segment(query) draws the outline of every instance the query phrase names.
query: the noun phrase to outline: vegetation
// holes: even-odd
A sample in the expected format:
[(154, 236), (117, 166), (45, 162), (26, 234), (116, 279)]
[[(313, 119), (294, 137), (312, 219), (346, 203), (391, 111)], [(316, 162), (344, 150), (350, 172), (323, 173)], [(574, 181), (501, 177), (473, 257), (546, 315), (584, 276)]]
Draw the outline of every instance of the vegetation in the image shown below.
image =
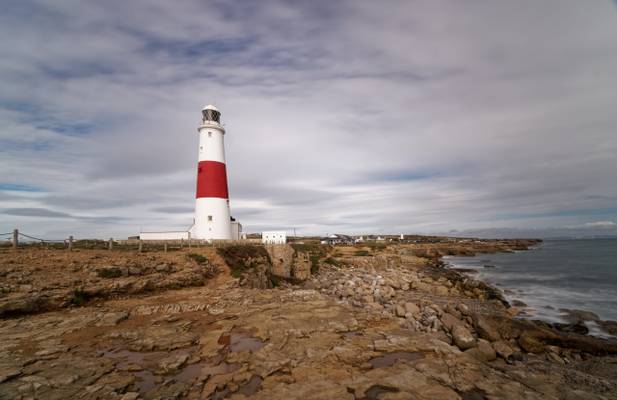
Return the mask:
[(358, 250), (354, 252), (355, 257), (356, 256), (369, 256), (370, 254), (370, 252), (366, 250)]
[(208, 261), (208, 259), (204, 256), (200, 254), (194, 253), (190, 253), (186, 255), (187, 258), (196, 262), (197, 264), (202, 265), (206, 264)]
[(104, 267), (106, 268), (101, 268), (96, 271), (98, 276), (104, 278), (116, 278), (122, 276), (122, 271), (117, 267)]
[(89, 294), (79, 289), (75, 289), (73, 293), (73, 296), (71, 300), (71, 303), (79, 307), (84, 306), (90, 298)]
[(291, 245), (297, 253), (300, 252), (308, 253), (311, 264), (311, 274), (316, 274), (319, 270), (319, 263), (321, 259), (327, 256), (330, 246), (324, 245), (317, 243), (291, 243)]
[(246, 271), (251, 269), (263, 262), (271, 264), (271, 260), (267, 251), (262, 245), (231, 245), (229, 246), (221, 247), (217, 249), (218, 252), (225, 261), (231, 271), (231, 275), (237, 278), (241, 277)]
[(340, 266), (340, 261), (339, 261), (333, 257), (329, 257), (325, 259), (324, 262), (333, 266)]
[(362, 244), (362, 247), (367, 247), (373, 250), (383, 250), (387, 248), (387, 244), (379, 242), (371, 242), (369, 241)]

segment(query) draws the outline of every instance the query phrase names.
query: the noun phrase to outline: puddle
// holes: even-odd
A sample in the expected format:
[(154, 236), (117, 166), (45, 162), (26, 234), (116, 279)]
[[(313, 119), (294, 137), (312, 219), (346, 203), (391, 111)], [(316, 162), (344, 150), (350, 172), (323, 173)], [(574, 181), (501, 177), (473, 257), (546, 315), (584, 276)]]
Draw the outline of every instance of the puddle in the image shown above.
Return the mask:
[(415, 361), (424, 358), (424, 354), (420, 352), (394, 352), (379, 356), (371, 359), (369, 362), (373, 368), (389, 367), (395, 364), (396, 361), (400, 360)]
[(394, 393), (399, 392), (399, 389), (394, 387), (390, 387), (381, 385), (372, 385), (365, 393), (365, 395), (364, 400), (378, 400), (380, 395), (387, 393)]
[[(157, 371), (160, 361), (171, 356), (185, 354), (189, 355), (196, 351), (197, 345), (192, 347), (170, 351), (142, 352), (138, 352), (126, 350), (104, 351), (103, 356), (114, 360), (116, 368), (129, 370), (137, 378), (134, 384), (138, 391), (142, 394), (149, 392), (159, 386), (162, 381), (161, 376), (153, 374), (153, 371)], [(175, 375), (167, 376), (173, 378), (176, 382), (190, 383), (196, 380), (206, 368), (212, 366), (202, 362), (188, 365), (183, 368)], [(226, 371), (230, 370), (230, 366), (217, 366), (222, 371)], [(135, 370), (137, 365), (141, 370)]]
[(156, 387), (155, 376), (149, 371), (139, 371), (133, 373), (137, 378), (135, 385), (140, 393), (145, 393), (151, 390)]
[(233, 330), (229, 333), (224, 334), (219, 338), (218, 343), (222, 345), (228, 346), (231, 352), (240, 352), (244, 351), (255, 352), (266, 344), (260, 339), (252, 336), (250, 333), (242, 331), (233, 331)]
[(486, 398), (486, 392), (480, 389), (475, 388), (464, 392), (458, 391), (457, 392), (460, 396), (462, 400), (485, 400)]
[(250, 396), (256, 393), (259, 389), (263, 380), (260, 376), (254, 375), (253, 375), (249, 381), (240, 387), (237, 393), (243, 394), (246, 396)]
[(178, 382), (187, 383), (193, 382), (202, 375), (203, 364), (199, 363), (191, 364), (182, 369), (179, 373), (173, 376), (173, 379)]
[(348, 338), (358, 336), (362, 335), (361, 334), (361, 332), (359, 331), (350, 331), (342, 334), (343, 337)]

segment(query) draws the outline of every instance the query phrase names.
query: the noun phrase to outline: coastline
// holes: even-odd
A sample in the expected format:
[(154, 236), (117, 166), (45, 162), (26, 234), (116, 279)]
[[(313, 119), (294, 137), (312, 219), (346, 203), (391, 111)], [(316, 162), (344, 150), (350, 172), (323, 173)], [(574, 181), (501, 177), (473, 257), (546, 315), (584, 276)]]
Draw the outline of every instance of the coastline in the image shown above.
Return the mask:
[[(508, 256), (495, 259), (481, 259), (481, 253), (474, 256), (444, 256), (442, 259), (446, 268), (463, 273), (471, 278), (480, 280), (499, 291), (507, 302), (521, 311), (516, 318), (532, 320), (539, 320), (545, 323), (551, 324), (557, 329), (584, 333), (601, 338), (617, 338), (617, 322), (609, 318), (601, 318), (598, 314), (598, 310), (591, 307), (583, 307), (579, 308), (570, 304), (563, 304), (555, 297), (547, 299), (545, 295), (540, 298), (534, 297), (533, 293), (529, 294), (526, 286), (517, 286), (506, 279), (509, 274), (513, 274), (512, 269), (508, 272), (500, 272), (503, 267), (502, 262)], [(542, 245), (537, 246), (530, 246), (528, 250), (516, 250), (516, 253), (523, 251), (533, 252), (540, 249)], [(538, 274), (528, 269), (522, 268), (521, 274)], [(536, 279), (540, 280), (548, 278), (540, 274)], [(461, 263), (465, 258), (470, 258), (470, 261)], [(547, 292), (551, 292), (552, 288), (543, 288)], [(499, 253), (482, 253), (486, 255)]]
[[(282, 257), (292, 261), (275, 267), (263, 246), (235, 246), (237, 258), (221, 257), (230, 252), (210, 247), (138, 254), (126, 251), (83, 250), (68, 252), (32, 248), (0, 254), (4, 293), (0, 298), (0, 339), (6, 347), (0, 354), (0, 394), (9, 397), (112, 399), (126, 400), (167, 398), (344, 399), (416, 398), (421, 399), (590, 399), (617, 398), (617, 341), (560, 331), (549, 325), (515, 318), (518, 311), (508, 303), (497, 288), (444, 267), (442, 255), (522, 250), (523, 241), (484, 241), (431, 240), (425, 243), (367, 244), (360, 246), (332, 246), (308, 245), (280, 248)], [(268, 274), (303, 272), (314, 270), (303, 279), (271, 281)], [(231, 276), (231, 268), (241, 272), (239, 277)]]

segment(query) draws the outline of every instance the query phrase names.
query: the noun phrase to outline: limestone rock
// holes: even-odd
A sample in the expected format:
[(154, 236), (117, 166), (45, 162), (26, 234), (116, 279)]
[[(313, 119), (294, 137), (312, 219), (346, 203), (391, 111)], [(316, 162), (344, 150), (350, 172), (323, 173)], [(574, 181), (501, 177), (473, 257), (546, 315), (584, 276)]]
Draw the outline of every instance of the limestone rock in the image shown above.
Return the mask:
[(410, 313), (413, 315), (415, 315), (420, 313), (420, 309), (416, 304), (411, 302), (408, 302), (404, 305), (406, 313)]
[(448, 332), (451, 332), (455, 326), (464, 326), (464, 323), (457, 318), (451, 314), (447, 312), (445, 312), (441, 317), (441, 321), (444, 326)]
[(479, 336), (483, 338), (492, 342), (500, 340), (501, 336), (498, 331), (496, 327), (492, 325), (490, 320), (478, 313), (477, 313), (472, 316), (473, 320), (473, 325)]
[(454, 342), (461, 350), (465, 350), (476, 346), (476, 340), (470, 332), (464, 326), (458, 325), (454, 325), (452, 329), (452, 335)]
[(189, 358), (189, 354), (181, 354), (179, 355), (172, 356), (162, 360), (159, 364), (159, 368), (166, 373), (177, 370), (179, 368), (187, 362)]
[(515, 351), (512, 348), (508, 342), (501, 340), (493, 343), (492, 344), (493, 347), (496, 353), (502, 358), (507, 360), (507, 359), (513, 355)]
[(524, 333), (518, 338), (518, 343), (523, 350), (530, 353), (539, 353), (543, 352), (545, 347), (544, 343), (530, 334)]
[(466, 316), (470, 316), (471, 314), (471, 312), (468, 306), (463, 303), (459, 303), (457, 306), (457, 308), (461, 313), (462, 315)]
[(471, 349), (468, 351), (473, 351), (473, 356), (482, 361), (491, 361), (495, 360), (497, 356), (496, 352), (489, 342), (484, 339), (477, 339), (477, 347)]

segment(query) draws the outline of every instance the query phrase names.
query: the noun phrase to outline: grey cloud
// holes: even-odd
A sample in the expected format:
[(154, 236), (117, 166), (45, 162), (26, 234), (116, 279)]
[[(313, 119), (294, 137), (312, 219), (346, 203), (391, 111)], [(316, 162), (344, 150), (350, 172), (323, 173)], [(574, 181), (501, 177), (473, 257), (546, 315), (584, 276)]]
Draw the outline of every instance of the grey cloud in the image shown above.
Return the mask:
[(7, 209), (3, 209), (3, 213), (9, 215), (29, 217), (59, 218), (71, 218), (73, 217), (69, 214), (62, 212), (55, 211), (44, 208), (11, 208)]
[(152, 211), (162, 213), (180, 214), (193, 213), (194, 211), (194, 207), (182, 207), (171, 206), (167, 207), (159, 207), (152, 209)]

